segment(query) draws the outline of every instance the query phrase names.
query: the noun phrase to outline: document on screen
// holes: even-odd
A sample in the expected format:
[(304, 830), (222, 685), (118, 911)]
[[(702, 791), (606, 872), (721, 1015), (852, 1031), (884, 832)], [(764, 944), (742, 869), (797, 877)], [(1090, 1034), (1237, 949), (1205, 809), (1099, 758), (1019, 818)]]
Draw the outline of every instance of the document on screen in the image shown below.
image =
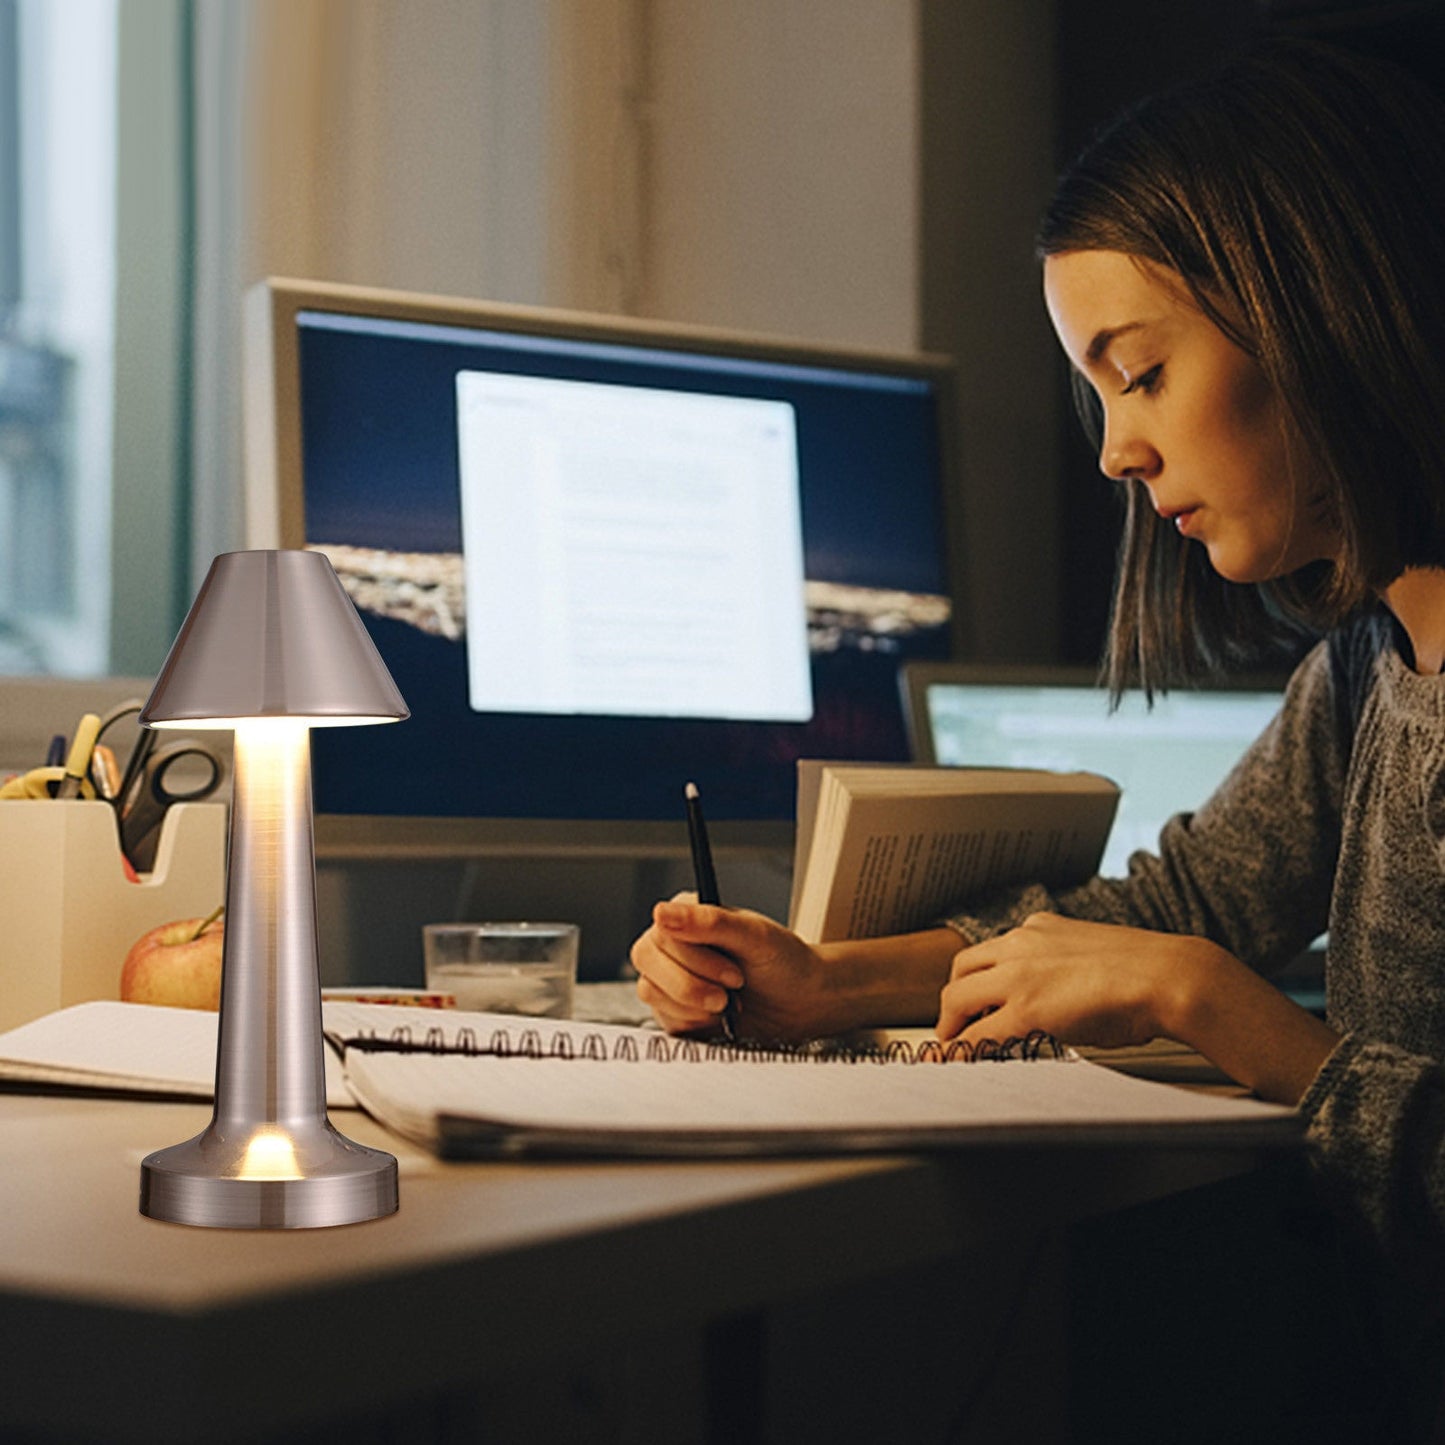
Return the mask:
[(795, 409), (779, 401), (467, 371), (456, 376), (470, 706), (479, 711), (606, 714), (805, 722), (811, 715)]

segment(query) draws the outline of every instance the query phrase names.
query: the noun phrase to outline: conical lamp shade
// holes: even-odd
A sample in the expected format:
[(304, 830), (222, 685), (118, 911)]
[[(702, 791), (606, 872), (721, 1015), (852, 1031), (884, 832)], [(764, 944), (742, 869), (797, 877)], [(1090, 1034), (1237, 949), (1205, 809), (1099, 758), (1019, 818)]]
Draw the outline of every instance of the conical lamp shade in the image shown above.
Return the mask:
[(144, 724), (272, 717), (306, 718), (316, 722), (404, 720), (410, 713), (327, 557), (320, 552), (260, 550), (217, 555), (168, 656), (140, 719)]

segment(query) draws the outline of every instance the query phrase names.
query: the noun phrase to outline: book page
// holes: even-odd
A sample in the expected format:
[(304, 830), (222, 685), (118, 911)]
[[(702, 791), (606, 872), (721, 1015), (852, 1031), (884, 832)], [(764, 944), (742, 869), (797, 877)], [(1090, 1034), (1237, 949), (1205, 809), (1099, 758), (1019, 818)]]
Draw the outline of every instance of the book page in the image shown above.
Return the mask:
[[(213, 1097), (216, 1071), (218, 1016), (217, 1012), (97, 1000), (65, 1008), (0, 1035), (0, 1080), (65, 1089), (99, 1089), (136, 1095), (167, 1094), (206, 1100)], [(331, 1107), (355, 1106), (336, 1057), (325, 1050), (327, 1101)]]
[(797, 919), (804, 882), (808, 875), (817, 820), (818, 801), (825, 764), (817, 760), (800, 760), (797, 765), (797, 796), (794, 858), (789, 913), (789, 920)]

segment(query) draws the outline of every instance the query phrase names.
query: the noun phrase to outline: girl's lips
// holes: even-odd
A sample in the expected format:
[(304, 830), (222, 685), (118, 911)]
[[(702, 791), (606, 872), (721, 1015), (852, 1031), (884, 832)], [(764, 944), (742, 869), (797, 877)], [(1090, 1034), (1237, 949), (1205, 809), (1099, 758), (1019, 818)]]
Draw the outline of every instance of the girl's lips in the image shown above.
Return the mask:
[(1182, 533), (1190, 520), (1198, 510), (1198, 506), (1157, 506), (1156, 511), (1163, 520), (1173, 522)]

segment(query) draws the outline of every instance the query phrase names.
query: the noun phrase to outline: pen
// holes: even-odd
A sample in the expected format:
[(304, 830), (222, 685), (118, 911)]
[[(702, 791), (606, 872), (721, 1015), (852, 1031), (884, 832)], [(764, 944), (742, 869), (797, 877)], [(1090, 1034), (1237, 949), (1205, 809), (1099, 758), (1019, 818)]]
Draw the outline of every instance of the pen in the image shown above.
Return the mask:
[(100, 728), (100, 716), (93, 713), (85, 713), (79, 721), (66, 763), (63, 776), (58, 785), (55, 796), (61, 799), (72, 799), (81, 796), (82, 780), (88, 776), (92, 756)]
[[(721, 901), (704, 817), (698, 790), (694, 783), (688, 782), (685, 787), (686, 812), (697, 896), (700, 903), (718, 905)], [(729, 1042), (737, 1039), (737, 992), (729, 990), (727, 1003), (720, 1018), (723, 1034)]]

